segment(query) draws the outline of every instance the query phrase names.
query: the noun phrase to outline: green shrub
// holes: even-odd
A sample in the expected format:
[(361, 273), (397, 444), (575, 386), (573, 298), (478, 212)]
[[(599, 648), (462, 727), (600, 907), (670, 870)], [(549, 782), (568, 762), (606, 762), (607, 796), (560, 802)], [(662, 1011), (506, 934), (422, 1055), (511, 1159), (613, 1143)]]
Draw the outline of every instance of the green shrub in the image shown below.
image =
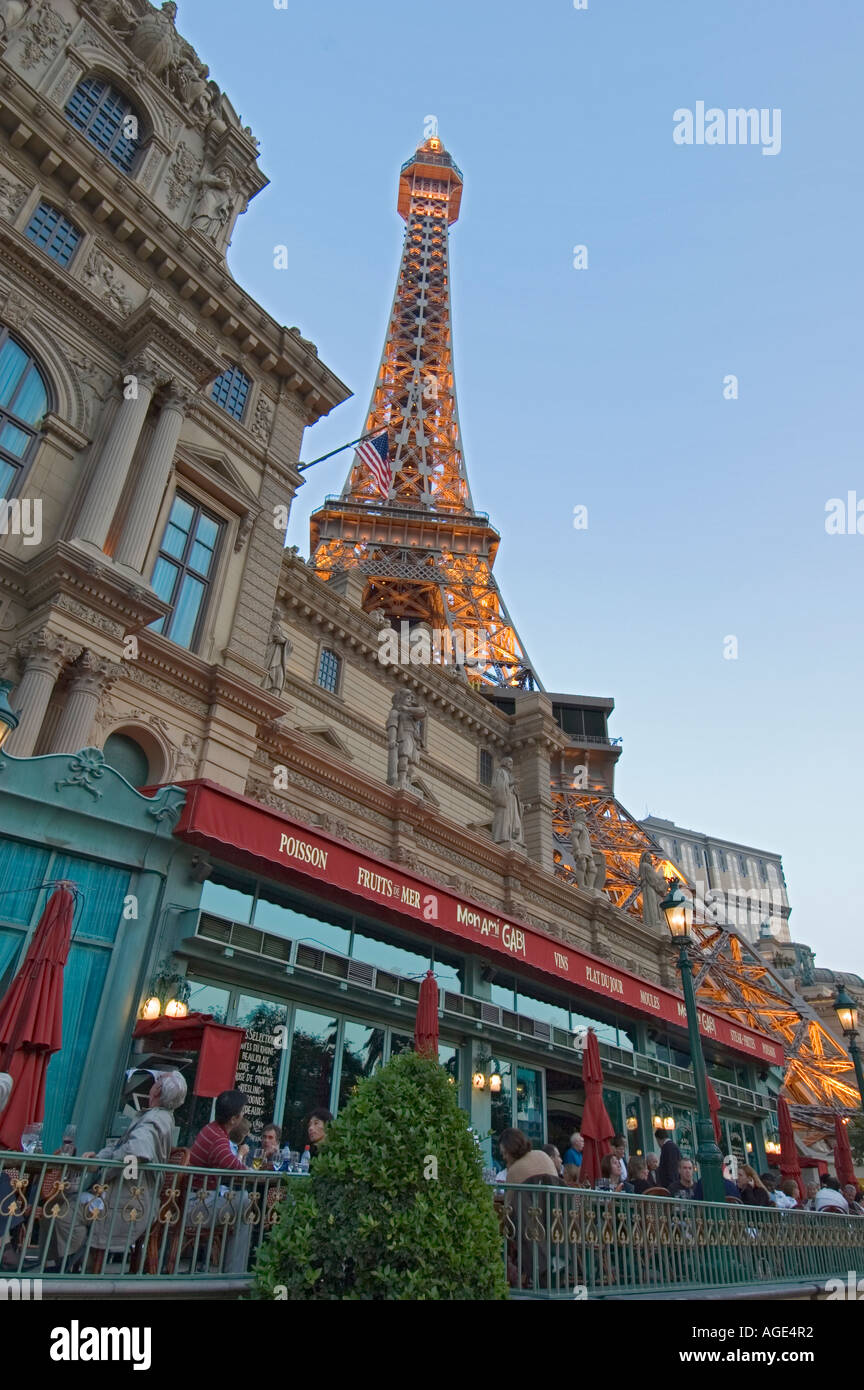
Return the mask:
[(308, 1180), (292, 1179), (281, 1219), (260, 1249), (252, 1297), (300, 1299), (480, 1300), (506, 1298), (501, 1239), (490, 1188), (482, 1179), (482, 1158), (446, 1073), (434, 1060), (405, 1051), (371, 1077), (361, 1081), (346, 1108), (331, 1125)]

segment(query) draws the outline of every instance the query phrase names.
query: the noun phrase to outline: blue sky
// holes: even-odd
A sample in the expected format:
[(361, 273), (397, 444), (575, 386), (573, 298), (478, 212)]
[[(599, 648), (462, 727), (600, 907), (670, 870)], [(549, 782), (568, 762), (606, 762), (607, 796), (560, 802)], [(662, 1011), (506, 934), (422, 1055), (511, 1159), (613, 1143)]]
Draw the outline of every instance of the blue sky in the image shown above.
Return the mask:
[[(496, 572), (509, 609), (547, 689), (615, 696), (612, 732), (625, 740), (616, 789), (627, 808), (782, 853), (793, 907), (792, 936), (815, 947), (818, 964), (864, 972), (859, 895), (863, 535), (826, 535), (826, 501), (864, 490), (861, 433), (862, 332), (860, 82), (864, 11), (859, 0), (726, 0), (721, 6), (684, 0), (594, 0), (581, 12), (570, 1), (442, 0), (433, 6), (340, 0), (276, 10), (270, 0), (182, 0), (178, 23), (261, 141), (261, 166), (272, 181), (236, 227), (229, 263), (236, 278), (282, 322), (300, 327), (356, 396), (306, 435), (306, 459), (360, 434), (379, 357), (402, 243), (395, 182), (430, 113), (466, 178), (461, 216), (451, 235), (456, 369), (466, 458), (475, 502), (503, 534)], [(774, 157), (753, 146), (675, 144), (673, 113), (701, 102), (719, 108), (780, 108), (782, 145)], [(309, 511), (342, 485), (347, 454), (309, 473), (288, 534), (307, 554)], [(273, 246), (288, 245), (289, 269), (273, 269)], [(588, 246), (588, 269), (573, 270), (573, 246)], [(575, 505), (588, 506), (588, 530), (572, 528)], [(739, 399), (723, 399), (726, 375), (739, 377)], [(738, 638), (738, 660), (724, 660), (724, 637)]]

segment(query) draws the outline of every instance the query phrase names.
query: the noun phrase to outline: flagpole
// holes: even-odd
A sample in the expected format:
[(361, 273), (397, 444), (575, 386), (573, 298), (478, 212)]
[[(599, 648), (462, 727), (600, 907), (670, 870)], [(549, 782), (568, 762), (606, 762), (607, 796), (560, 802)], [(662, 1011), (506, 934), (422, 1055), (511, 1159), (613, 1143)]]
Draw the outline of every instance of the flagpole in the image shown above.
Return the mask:
[(314, 460), (304, 463), (298, 464), (298, 471), (304, 471), (319, 463), (332, 457), (350, 447), (371, 437), (381, 431), (371, 431), (356, 439), (345, 444)]

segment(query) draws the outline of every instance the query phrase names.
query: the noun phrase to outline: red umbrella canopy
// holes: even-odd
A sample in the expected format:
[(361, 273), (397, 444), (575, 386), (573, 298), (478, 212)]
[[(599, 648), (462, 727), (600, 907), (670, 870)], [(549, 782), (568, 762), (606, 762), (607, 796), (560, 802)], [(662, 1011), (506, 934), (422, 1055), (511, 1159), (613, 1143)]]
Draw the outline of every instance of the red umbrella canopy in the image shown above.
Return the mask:
[(846, 1124), (841, 1116), (835, 1114), (835, 1136), (834, 1155), (836, 1176), (842, 1187), (848, 1183), (856, 1184), (856, 1180)]
[(433, 972), (428, 970), (420, 988), (415, 1026), (414, 1043), (416, 1052), (438, 1058), (438, 989)]
[(41, 1121), (44, 1115), (45, 1095), (45, 1075), (50, 1056), (62, 1047), (63, 971), (68, 955), (76, 899), (68, 884), (61, 883), (49, 899), (21, 966), (0, 1005), (0, 1068), (14, 1078), (11, 1099), (0, 1117), (0, 1147), (18, 1149), (23, 1129), (29, 1124)]
[(585, 1092), (585, 1101), (581, 1126), (581, 1132), (585, 1142), (580, 1173), (582, 1181), (596, 1182), (600, 1176), (600, 1163), (602, 1158), (610, 1149), (610, 1141), (614, 1134), (614, 1128), (605, 1107), (602, 1094), (603, 1076), (597, 1037), (593, 1030), (589, 1030), (583, 1057), (583, 1080)]
[(707, 1089), (708, 1101), (714, 1132), (715, 1140), (718, 1145), (722, 1145), (722, 1133), (718, 1114), (720, 1106), (719, 1099), (710, 1078), (707, 1078)]
[(779, 1167), (782, 1175), (796, 1180), (801, 1201), (806, 1197), (806, 1191), (801, 1174), (790, 1110), (786, 1099), (781, 1096), (778, 1100), (778, 1117), (781, 1151)]

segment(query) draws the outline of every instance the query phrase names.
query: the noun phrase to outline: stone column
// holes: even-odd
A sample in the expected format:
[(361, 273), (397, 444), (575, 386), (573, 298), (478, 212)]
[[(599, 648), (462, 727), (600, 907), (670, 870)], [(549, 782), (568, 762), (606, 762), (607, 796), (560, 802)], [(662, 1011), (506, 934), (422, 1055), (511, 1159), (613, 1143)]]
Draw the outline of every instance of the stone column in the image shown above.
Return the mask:
[(90, 733), (103, 695), (110, 684), (121, 672), (122, 666), (85, 650), (72, 669), (72, 676), (65, 705), (52, 741), (50, 753), (74, 753), (87, 746)]
[(62, 636), (46, 628), (22, 640), (16, 652), (24, 662), (24, 673), (15, 693), (10, 702), (15, 710), (21, 709), (21, 718), (18, 727), (7, 739), (3, 749), (19, 759), (32, 756), (56, 682), (65, 664), (79, 656), (82, 648), (73, 646)]
[(175, 451), (192, 394), (190, 390), (172, 384), (164, 400), (150, 447), (137, 479), (128, 514), (114, 556), (116, 562), (142, 573), (156, 520), (172, 466)]
[(133, 456), (159, 377), (156, 365), (145, 357), (127, 364), (123, 377), (133, 376), (137, 382), (136, 395), (129, 400), (123, 395), (88, 488), (75, 530), (76, 537), (103, 549), (124, 487)]

